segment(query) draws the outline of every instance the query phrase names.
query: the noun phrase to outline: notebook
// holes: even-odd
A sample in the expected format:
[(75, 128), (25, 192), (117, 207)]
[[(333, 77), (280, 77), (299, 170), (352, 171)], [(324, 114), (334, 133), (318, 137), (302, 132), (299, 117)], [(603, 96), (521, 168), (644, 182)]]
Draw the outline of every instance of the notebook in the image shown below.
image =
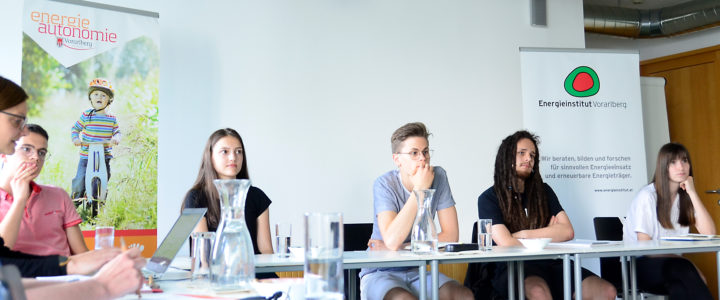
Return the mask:
[(660, 237), (661, 240), (672, 241), (705, 241), (716, 240), (720, 239), (720, 235), (709, 235), (699, 234), (689, 233), (689, 234), (677, 236), (672, 236)]
[(159, 279), (166, 271), (184, 243), (188, 238), (196, 226), (205, 214), (208, 208), (185, 208), (172, 227), (143, 270), (146, 276), (152, 276)]

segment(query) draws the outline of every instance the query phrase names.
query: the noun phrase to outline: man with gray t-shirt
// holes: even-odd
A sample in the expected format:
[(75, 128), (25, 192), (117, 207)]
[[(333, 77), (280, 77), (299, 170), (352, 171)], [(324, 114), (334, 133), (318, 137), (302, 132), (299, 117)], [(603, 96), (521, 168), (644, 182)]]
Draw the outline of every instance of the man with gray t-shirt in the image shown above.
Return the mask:
[[(392, 157), (398, 169), (385, 173), (376, 180), (373, 187), (374, 203), (374, 219), (373, 232), (368, 245), (370, 250), (388, 250), (397, 251), (410, 241), (410, 234), (417, 211), (417, 202), (412, 191), (416, 189), (435, 189), (431, 211), (433, 219), (437, 213), (441, 230), (437, 237), (440, 242), (458, 242), (458, 227), (457, 214), (445, 171), (440, 167), (430, 166), (429, 134), (424, 124), (417, 122), (406, 124), (395, 131), (391, 137)], [(420, 281), (418, 269), (414, 268), (363, 268), (360, 274), (362, 299), (414, 299), (419, 293)], [(471, 291), (443, 274), (439, 274), (439, 295), (441, 299), (474, 299)], [(431, 293), (431, 285), (427, 284), (427, 294)], [(431, 274), (427, 274), (426, 282), (430, 280)]]

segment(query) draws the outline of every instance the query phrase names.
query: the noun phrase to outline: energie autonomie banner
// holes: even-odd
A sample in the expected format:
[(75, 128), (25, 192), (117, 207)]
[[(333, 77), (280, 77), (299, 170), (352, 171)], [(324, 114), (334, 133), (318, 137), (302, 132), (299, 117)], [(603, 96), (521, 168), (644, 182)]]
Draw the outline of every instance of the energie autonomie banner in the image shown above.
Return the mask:
[[(93, 249), (94, 227), (100, 225), (115, 226), (116, 241), (121, 235), (131, 244), (144, 248), (143, 255), (150, 256), (156, 247), (157, 210), (157, 162), (159, 79), (159, 15), (155, 13), (82, 1), (25, 0), (23, 14), (23, 40), (22, 85), (29, 94), (29, 122), (41, 125), (49, 134), (49, 156), (36, 182), (61, 187), (67, 191), (84, 221), (81, 225), (89, 248)], [(78, 187), (84, 188), (83, 180), (91, 169), (80, 164), (84, 154), (92, 169), (107, 165), (106, 175), (93, 174), (90, 178), (104, 177), (106, 196), (101, 200), (98, 193), (78, 192)], [(104, 111), (97, 113), (89, 99), (90, 87), (100, 85), (110, 90), (112, 100)], [(73, 138), (83, 135), (105, 140), (104, 151), (82, 150), (86, 144), (76, 145)], [(112, 140), (88, 129), (89, 122), (104, 122), (113, 127)]]

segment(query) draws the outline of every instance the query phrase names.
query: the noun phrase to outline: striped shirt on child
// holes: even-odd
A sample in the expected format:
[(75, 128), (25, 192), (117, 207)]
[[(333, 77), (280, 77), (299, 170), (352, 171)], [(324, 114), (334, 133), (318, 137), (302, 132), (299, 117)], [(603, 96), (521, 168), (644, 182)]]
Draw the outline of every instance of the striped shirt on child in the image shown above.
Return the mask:
[(71, 135), (72, 140), (79, 139), (82, 143), (80, 151), (80, 158), (87, 158), (89, 146), (86, 144), (93, 142), (109, 142), (104, 147), (106, 158), (112, 158), (111, 152), (112, 148), (109, 144), (110, 139), (120, 134), (118, 122), (116, 117), (110, 114), (96, 115), (94, 109), (90, 109), (83, 112), (79, 120), (72, 126)]

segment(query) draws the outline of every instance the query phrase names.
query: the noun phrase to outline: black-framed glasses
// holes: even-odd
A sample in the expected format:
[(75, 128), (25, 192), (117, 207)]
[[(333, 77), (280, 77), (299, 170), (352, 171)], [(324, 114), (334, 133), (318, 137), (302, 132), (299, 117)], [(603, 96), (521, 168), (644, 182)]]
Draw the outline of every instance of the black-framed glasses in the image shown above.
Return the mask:
[(419, 160), (421, 157), (421, 155), (425, 158), (427, 159), (431, 157), (434, 150), (430, 149), (426, 150), (420, 151), (412, 151), (404, 153), (400, 152), (395, 153), (397, 154), (401, 154), (410, 155), (412, 160)]
[(24, 129), (24, 128), (27, 123), (27, 117), (25, 116), (20, 115), (3, 111), (0, 110), (0, 114), (1, 113), (14, 117), (16, 121), (12, 123), (14, 124), (12, 125), (14, 126), (18, 129)]

